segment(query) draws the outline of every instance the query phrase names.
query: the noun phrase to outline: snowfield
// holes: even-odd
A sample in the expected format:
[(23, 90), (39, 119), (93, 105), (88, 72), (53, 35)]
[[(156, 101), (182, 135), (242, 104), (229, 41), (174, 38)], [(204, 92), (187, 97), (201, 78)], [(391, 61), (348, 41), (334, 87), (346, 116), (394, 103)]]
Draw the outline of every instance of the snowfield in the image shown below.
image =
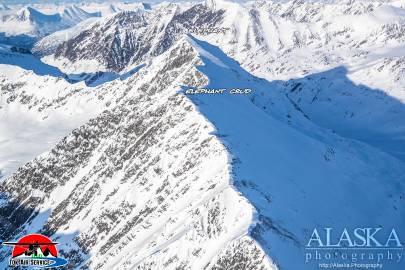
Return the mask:
[[(314, 229), (333, 228), (333, 242), (343, 229), (380, 228), (383, 235), (395, 227), (402, 244), (405, 237), (405, 79), (405, 1), (344, 0), (320, 1), (263, 1), (240, 3), (216, 0), (201, 3), (178, 4), (165, 2), (153, 4), (95, 3), (73, 5), (0, 6), (0, 36), (5, 35), (0, 50), (0, 238), (9, 241), (17, 240), (25, 234), (41, 233), (58, 242), (59, 254), (70, 262), (66, 269), (168, 269), (308, 270), (318, 269), (321, 262), (352, 262), (341, 257), (342, 250), (331, 249), (333, 260), (320, 259), (306, 246)], [(384, 259), (382, 269), (402, 270), (405, 266), (401, 251), (395, 251), (396, 260)], [(0, 269), (8, 269), (9, 247), (0, 247)], [(226, 30), (219, 33), (196, 34), (189, 29), (212, 29), (216, 27)], [(213, 94), (187, 94), (202, 88), (226, 90)], [(19, 49), (24, 36), (30, 36), (30, 51)], [(357, 259), (359, 263), (377, 263), (374, 259)], [(250, 89), (244, 94), (230, 92), (231, 89)], [(20, 24), (15, 33), (8, 31), (14, 24)]]

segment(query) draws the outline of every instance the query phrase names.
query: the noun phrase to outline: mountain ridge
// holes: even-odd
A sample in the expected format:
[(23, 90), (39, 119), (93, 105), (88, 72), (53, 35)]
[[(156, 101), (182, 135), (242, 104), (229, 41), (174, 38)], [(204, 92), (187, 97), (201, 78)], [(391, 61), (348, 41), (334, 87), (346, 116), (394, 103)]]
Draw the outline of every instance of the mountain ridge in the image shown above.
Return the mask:
[[(116, 89), (114, 94), (118, 103), (80, 128), (76, 129), (51, 150), (22, 168), (1, 186), (2, 193), (14, 197), (13, 202), (3, 205), (1, 213), (7, 213), (19, 200), (21, 209), (27, 209), (28, 213), (21, 211), (11, 217), (18, 232), (37, 230), (46, 235), (68, 235), (84, 222), (74, 218), (86, 213), (89, 207), (102, 206), (100, 213), (93, 212), (87, 229), (74, 237), (77, 248), (72, 250), (63, 238), (57, 240), (66, 243), (59, 247), (64, 256), (72, 261), (72, 267), (112, 268), (129, 264), (140, 269), (151, 268), (173, 268), (187, 265), (202, 268), (211, 263), (212, 270), (231, 264), (250, 265), (257, 268), (272, 269), (271, 263), (256, 242), (245, 235), (250, 223), (251, 210), (246, 201), (235, 192), (229, 184), (227, 158), (226, 152), (209, 132), (212, 128), (198, 115), (190, 102), (176, 91), (177, 78), (197, 85), (205, 79), (189, 68), (198, 60), (191, 46), (183, 39), (151, 64), (160, 69), (150, 68), (135, 74), (126, 80), (147, 80), (139, 86), (140, 92), (128, 89), (124, 84)], [(134, 234), (143, 228), (150, 228), (150, 240), (146, 240), (147, 235), (134, 239)], [(161, 145), (158, 139), (162, 136), (169, 136), (165, 139), (165, 158), (157, 150)], [(88, 259), (83, 255), (95, 248), (101, 257)], [(77, 162), (78, 156), (82, 165), (66, 174), (60, 173)], [(244, 251), (235, 262), (227, 260), (236, 252)], [(127, 239), (132, 239), (136, 253), (127, 249)], [(60, 166), (44, 167), (40, 164), (50, 164), (58, 158)], [(180, 156), (175, 163), (166, 164), (172, 155)], [(32, 171), (38, 171), (39, 175), (50, 176), (31, 179)], [(130, 196), (139, 184), (138, 193), (147, 192), (142, 196)], [(14, 183), (18, 182), (27, 186), (18, 192)], [(198, 177), (184, 177), (190, 171), (198, 170), (202, 173), (192, 173)], [(112, 182), (118, 181), (120, 188), (108, 189)], [(148, 183), (144, 175), (155, 176), (155, 180)], [(35, 190), (41, 197), (34, 197), (26, 190)], [(109, 227), (113, 230), (106, 239), (102, 240)], [(184, 144), (183, 139), (195, 141), (195, 144)], [(59, 190), (63, 189), (67, 197), (61, 198)], [(233, 209), (228, 209), (228, 201), (233, 201)], [(34, 210), (34, 205), (42, 205), (42, 210)], [(17, 233), (11, 229), (6, 234), (11, 236)], [(200, 158), (207, 155), (211, 156), (212, 161)], [(50, 213), (45, 219), (39, 213)], [(151, 221), (159, 217), (167, 221)], [(180, 243), (190, 241), (190, 247)], [(146, 151), (144, 155), (139, 155), (138, 151)], [(105, 189), (101, 197), (96, 194)], [(183, 157), (178, 151), (189, 154)], [(210, 167), (211, 174), (203, 169)], [(236, 222), (226, 223), (227, 218)], [(185, 77), (178, 77), (183, 73), (188, 73)], [(110, 136), (119, 136), (111, 141)], [(158, 155), (150, 160), (149, 155)], [(118, 203), (109, 204), (112, 199)], [(155, 232), (157, 225), (162, 228)], [(102, 190), (99, 185), (107, 185)], [(172, 61), (162, 60), (169, 57)], [(165, 83), (173, 86), (164, 87)], [(122, 220), (115, 219), (121, 215)], [(146, 107), (140, 107), (143, 102)]]
[[(52, 34), (49, 43), (36, 43), (34, 53), (46, 52), (42, 60), (59, 73), (37, 73), (35, 65), (21, 65), (16, 59), (30, 59), (34, 57), (0, 49), (1, 86), (0, 123), (21, 133), (30, 135), (17, 120), (27, 119), (47, 133), (55, 129), (54, 123), (62, 123), (57, 134), (50, 134), (51, 144), (41, 134), (31, 133), (44, 150), (32, 149), (24, 140), (14, 141), (30, 152), (28, 159), (16, 159), (14, 174), (6, 170), (0, 186), (0, 207), (1, 235), (8, 239), (32, 232), (42, 233), (61, 243), (61, 254), (70, 261), (70, 269), (294, 269), (310, 270), (319, 268), (317, 261), (305, 262), (305, 246), (314, 228), (330, 226), (337, 230), (359, 226), (403, 228), (405, 128), (402, 118), (405, 113), (402, 75), (405, 66), (400, 3), (381, 1), (282, 1), (239, 4), (219, 0), (185, 7), (172, 3), (157, 5), (150, 11), (126, 11), (104, 17), (72, 29), (72, 37), (51, 48)], [(220, 28), (224, 31), (202, 35), (191, 31), (195, 27)], [(225, 90), (218, 94), (189, 94), (201, 88)], [(0, 135), (2, 144), (17, 137), (1, 128)], [(7, 267), (8, 249), (0, 249), (0, 266)], [(402, 269), (405, 261), (385, 263), (393, 270)], [(86, 78), (94, 75), (95, 84), (87, 83)], [(234, 94), (235, 90), (251, 90), (246, 94)], [(10, 161), (14, 152), (4, 160)]]

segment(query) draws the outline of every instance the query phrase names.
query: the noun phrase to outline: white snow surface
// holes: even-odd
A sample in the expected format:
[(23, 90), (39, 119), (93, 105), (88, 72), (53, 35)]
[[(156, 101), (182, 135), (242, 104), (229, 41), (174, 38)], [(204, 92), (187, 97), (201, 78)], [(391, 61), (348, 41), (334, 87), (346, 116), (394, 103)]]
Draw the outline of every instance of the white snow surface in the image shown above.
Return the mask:
[[(239, 250), (254, 262), (250, 269), (318, 269), (317, 262), (305, 263), (305, 246), (314, 228), (333, 227), (337, 229), (363, 227), (405, 228), (405, 103), (405, 1), (344, 0), (324, 1), (267, 1), (240, 3), (212, 0), (203, 4), (213, 11), (224, 10), (220, 26), (228, 29), (227, 33), (202, 36), (181, 34), (168, 50), (128, 66), (121, 75), (108, 70), (96, 59), (80, 59), (73, 63), (64, 58), (56, 59), (49, 55), (40, 60), (29, 54), (11, 52), (9, 46), (0, 46), (0, 180), (15, 200), (28, 201), (40, 197), (41, 203), (34, 208), (39, 213), (28, 223), (23, 223), (21, 233), (38, 232), (47, 225), (55, 230), (54, 234), (64, 251), (77, 251), (82, 259), (74, 268), (105, 269), (230, 269), (236, 265), (226, 265), (227, 258), (234, 258)], [(47, 172), (43, 178), (51, 183), (52, 188), (39, 187), (27, 180), (24, 168), (38, 168), (52, 164), (63, 167), (68, 153), (63, 151), (65, 145), (80, 144), (81, 140), (96, 147), (89, 150), (89, 158), (58, 178)], [(75, 26), (44, 37), (37, 45), (49, 48), (90, 29), (94, 22), (102, 24), (120, 10), (133, 9), (123, 4), (89, 4), (80, 8), (88, 13), (100, 11), (106, 18), (90, 18)], [(157, 29), (166, 29), (174, 17), (190, 8), (170, 3), (155, 5), (146, 15)], [(186, 95), (183, 90), (197, 87), (253, 89), (249, 95)], [(67, 78), (83, 78), (75, 70), (93, 75), (98, 71), (106, 72), (98, 82), (89, 87), (82, 81), (74, 83)], [(76, 133), (96, 132), (105, 115), (119, 116), (117, 121), (112, 116), (104, 135), (95, 134), (95, 142)], [(32, 189), (28, 194), (14, 187), (21, 179)], [(388, 270), (403, 270), (405, 261), (387, 264)], [(150, 40), (150, 47), (158, 46), (163, 31)], [(37, 16), (43, 21), (52, 18)], [(1, 197), (0, 206), (7, 203)]]

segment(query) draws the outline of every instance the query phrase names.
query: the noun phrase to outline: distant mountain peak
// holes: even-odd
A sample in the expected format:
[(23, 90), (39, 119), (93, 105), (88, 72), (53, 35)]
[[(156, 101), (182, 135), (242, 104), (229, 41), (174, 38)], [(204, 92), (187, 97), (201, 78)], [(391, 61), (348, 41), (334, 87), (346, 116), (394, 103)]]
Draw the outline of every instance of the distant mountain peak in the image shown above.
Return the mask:
[(47, 15), (33, 8), (28, 6), (29, 7), (25, 7), (18, 12), (17, 14), (17, 18), (21, 21), (29, 21), (42, 24), (43, 23), (50, 23), (57, 22), (61, 21), (61, 16), (58, 14)]
[(101, 17), (101, 13), (100, 12), (90, 13), (84, 10), (76, 5), (73, 5), (66, 7), (61, 14), (61, 17), (65, 20), (72, 23), (73, 24), (77, 24), (77, 23), (92, 17)]

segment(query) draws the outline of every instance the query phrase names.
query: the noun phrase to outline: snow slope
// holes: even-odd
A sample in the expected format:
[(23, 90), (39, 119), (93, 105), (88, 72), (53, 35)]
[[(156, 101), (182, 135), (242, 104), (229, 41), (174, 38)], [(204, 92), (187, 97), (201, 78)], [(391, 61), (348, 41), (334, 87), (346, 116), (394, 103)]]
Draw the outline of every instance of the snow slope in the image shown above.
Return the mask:
[(74, 25), (82, 21), (95, 17), (101, 17), (101, 13), (97, 12), (91, 13), (87, 12), (79, 7), (75, 5), (73, 5), (64, 8), (62, 14), (61, 12), (61, 17), (66, 21), (70, 23), (70, 25)]
[(100, 19), (96, 17), (92, 17), (87, 19), (86, 19), (75, 25), (69, 28), (55, 32), (42, 38), (34, 44), (32, 51), (35, 54), (40, 57), (43, 57), (54, 53), (58, 46), (67, 40), (74, 38), (78, 35), (85, 29)]
[[(125, 70), (128, 65), (143, 63), (149, 57), (160, 54), (183, 35), (186, 29), (190, 29), (189, 18), (194, 17), (194, 27), (220, 27), (229, 30), (224, 33), (201, 35), (193, 34), (204, 40), (217, 45), (227, 54), (235, 59), (252, 74), (268, 79), (286, 80), (307, 77), (301, 81), (290, 81), (286, 87), (281, 81), (280, 88), (284, 88), (291, 99), (317, 124), (333, 130), (343, 136), (363, 141), (390, 153), (398, 152), (395, 156), (403, 160), (405, 143), (401, 126), (405, 96), (403, 91), (404, 49), (404, 8), (396, 3), (376, 1), (332, 1), (326, 2), (308, 1), (263, 2), (240, 4), (223, 1), (209, 1), (189, 8), (181, 8), (173, 4), (157, 6), (151, 13), (121, 13), (100, 21), (59, 46), (54, 56), (48, 56), (43, 60), (66, 71), (78, 70), (85, 71)], [(342, 82), (328, 83), (343, 72), (349, 77)], [(95, 41), (99, 35), (104, 35), (104, 42), (100, 44)], [(39, 46), (37, 51), (46, 51), (47, 46)], [(346, 88), (357, 89), (348, 95)], [(127, 27), (117, 27), (125, 21)], [(376, 90), (369, 94), (367, 87)]]
[[(314, 228), (332, 227), (336, 230), (369, 227), (395, 228), (403, 240), (405, 147), (404, 106), (404, 6), (401, 1), (275, 1), (240, 3), (214, 0), (198, 4), (161, 3), (150, 10), (124, 11), (98, 19), (93, 23), (50, 35), (37, 44), (35, 54), (45, 55), (46, 64), (29, 54), (10, 53), (10, 47), (2, 46), (0, 51), (1, 121), (0, 163), (3, 176), (0, 188), (1, 239), (14, 240), (26, 233), (40, 232), (59, 242), (61, 254), (70, 261), (70, 269), (319, 269), (317, 261), (306, 262), (306, 245)], [(202, 88), (248, 88), (253, 91), (249, 95), (221, 94), (186, 94), (186, 89)], [(223, 33), (185, 35), (193, 27), (220, 27), (227, 30)], [(0, 266), (5, 269), (10, 251), (3, 246), (0, 250)], [(386, 270), (403, 270), (405, 261), (384, 263)], [(61, 37), (66, 33), (72, 37), (62, 42)]]
[[(0, 186), (3, 201), (0, 212), (5, 229), (1, 237), (12, 238), (29, 231), (39, 231), (63, 243), (59, 247), (63, 255), (71, 261), (70, 269), (88, 268), (95, 269), (175, 269), (182, 267), (198, 269), (208, 268), (240, 267), (248, 269), (276, 269), (271, 261), (253, 239), (247, 235), (254, 213), (252, 207), (230, 184), (229, 156), (222, 144), (211, 133), (214, 127), (198, 113), (193, 105), (183, 94), (179, 94), (179, 84), (192, 83), (200, 86), (207, 80), (195, 70), (195, 64), (200, 61), (195, 50), (183, 38), (165, 53), (155, 59), (146, 67), (124, 80), (113, 81), (95, 88), (83, 99), (80, 94), (84, 89), (71, 94), (68, 100), (80, 99), (91, 104), (95, 99), (112, 102), (105, 110), (80, 127), (74, 130), (49, 151), (44, 153), (22, 167)], [(21, 210), (5, 218), (17, 202)], [(3, 247), (0, 257), (6, 258), (7, 253)], [(38, 171), (37, 177), (33, 179), (32, 171)], [(2, 260), (3, 265), (8, 261)]]
[[(8, 47), (0, 46), (0, 54), (2, 89), (0, 103), (0, 169), (2, 177), (10, 176), (21, 166), (52, 147), (71, 130), (101, 112), (104, 103), (94, 97), (91, 101), (85, 102), (86, 96), (96, 96), (90, 91), (86, 91), (87, 87), (83, 82), (73, 85), (67, 81), (65, 75), (56, 68), (47, 65), (30, 55), (11, 53)], [(73, 98), (72, 93), (77, 93)]]
[[(354, 228), (360, 224), (366, 224), (371, 227), (391, 228), (394, 223), (397, 228), (404, 227), (404, 163), (378, 149), (352, 139), (338, 136), (331, 130), (318, 127), (307, 118), (271, 83), (255, 78), (241, 68), (217, 48), (207, 43), (193, 39), (192, 43), (200, 53), (205, 64), (198, 69), (210, 78), (208, 88), (248, 87), (254, 90), (251, 96), (226, 94), (221, 96), (211, 95), (194, 95), (190, 98), (198, 105), (199, 110), (210, 122), (215, 123), (216, 135), (220, 137), (235, 158), (233, 166), (234, 184), (255, 207), (258, 212), (258, 224), (252, 229), (252, 233), (267, 250), (271, 257), (282, 269), (317, 269), (318, 262), (306, 264), (304, 259), (305, 247), (314, 228), (321, 226), (337, 229)], [(266, 96), (273, 101), (265, 110), (254, 102), (263, 102)], [(389, 269), (403, 269), (405, 261), (389, 264)], [(335, 80), (340, 81), (334, 72)], [(279, 114), (286, 110), (286, 115)]]

